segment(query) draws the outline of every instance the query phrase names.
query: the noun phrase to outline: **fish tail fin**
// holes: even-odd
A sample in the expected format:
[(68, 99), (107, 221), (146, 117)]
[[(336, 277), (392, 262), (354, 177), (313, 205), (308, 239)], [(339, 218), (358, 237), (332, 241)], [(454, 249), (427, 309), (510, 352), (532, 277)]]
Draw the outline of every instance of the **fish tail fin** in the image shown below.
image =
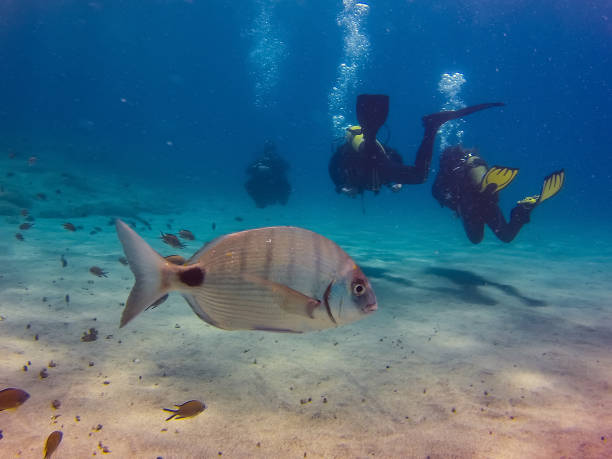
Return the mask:
[(130, 267), (135, 277), (135, 283), (129, 295), (121, 318), (120, 327), (124, 326), (141, 312), (149, 307), (166, 294), (171, 289), (162, 287), (162, 279), (168, 268), (165, 259), (146, 243), (137, 233), (121, 220), (116, 219), (116, 229)]

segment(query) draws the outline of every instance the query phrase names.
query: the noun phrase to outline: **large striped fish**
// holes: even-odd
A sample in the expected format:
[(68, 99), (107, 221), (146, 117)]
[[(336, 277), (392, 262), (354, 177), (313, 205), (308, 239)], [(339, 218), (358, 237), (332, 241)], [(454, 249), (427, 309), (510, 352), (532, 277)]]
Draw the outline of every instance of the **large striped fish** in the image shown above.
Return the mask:
[(350, 257), (334, 242), (316, 233), (296, 227), (268, 227), (239, 232), (220, 237), (205, 245), (184, 264), (177, 265), (159, 255), (134, 231), (118, 219), (116, 225), (118, 235), (135, 278), (135, 284), (129, 295), (120, 323), (121, 328), (144, 310), (161, 302), (168, 292), (177, 291), (183, 295), (195, 313), (207, 323), (226, 330), (258, 330), (299, 333), (330, 328), (360, 320), (377, 309), (376, 297), (367, 278)]

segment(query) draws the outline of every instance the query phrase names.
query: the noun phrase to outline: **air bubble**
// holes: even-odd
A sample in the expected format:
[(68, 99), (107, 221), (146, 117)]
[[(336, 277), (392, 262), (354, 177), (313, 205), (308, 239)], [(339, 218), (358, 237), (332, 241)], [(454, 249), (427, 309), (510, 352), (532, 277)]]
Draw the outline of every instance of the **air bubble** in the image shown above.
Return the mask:
[[(442, 74), (441, 78), (438, 84), (438, 91), (445, 97), (445, 101), (441, 110), (455, 110), (466, 106), (459, 95), (462, 85), (467, 82), (463, 74), (457, 72), (452, 74), (446, 73)], [(464, 131), (459, 128), (464, 122), (463, 118), (446, 122), (439, 130), (440, 142), (440, 149), (443, 150), (450, 145), (462, 143)]]
[(342, 60), (338, 66), (337, 78), (328, 97), (328, 107), (335, 137), (343, 136), (344, 131), (348, 126), (345, 121), (348, 103), (347, 98), (350, 91), (355, 89), (358, 82), (358, 73), (368, 59), (370, 44), (368, 36), (363, 32), (365, 19), (369, 12), (369, 4), (352, 0), (344, 0), (342, 9), (337, 18), (337, 23), (343, 30), (343, 37), (344, 43)]

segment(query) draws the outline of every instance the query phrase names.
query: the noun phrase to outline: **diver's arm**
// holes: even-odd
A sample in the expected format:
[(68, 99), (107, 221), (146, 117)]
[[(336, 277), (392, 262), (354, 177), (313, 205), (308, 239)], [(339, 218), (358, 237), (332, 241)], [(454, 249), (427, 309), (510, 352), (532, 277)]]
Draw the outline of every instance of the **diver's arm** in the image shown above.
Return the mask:
[(348, 155), (348, 146), (345, 144), (341, 144), (336, 150), (330, 159), (328, 169), (330, 177), (336, 188), (336, 192), (340, 192), (341, 187), (346, 185), (350, 181), (347, 161)]
[(438, 123), (433, 123), (425, 124), (425, 132), (417, 152), (414, 166), (404, 165), (399, 166), (392, 163), (388, 175), (390, 175), (390, 181), (405, 184), (421, 184), (426, 181), (429, 173), (435, 139), (437, 131), (440, 126)]

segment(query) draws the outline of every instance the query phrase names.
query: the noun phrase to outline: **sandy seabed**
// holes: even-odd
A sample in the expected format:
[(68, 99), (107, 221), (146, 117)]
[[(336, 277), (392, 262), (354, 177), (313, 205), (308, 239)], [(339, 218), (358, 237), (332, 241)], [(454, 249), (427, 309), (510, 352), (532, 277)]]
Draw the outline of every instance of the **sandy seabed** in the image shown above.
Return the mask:
[[(330, 224), (312, 228), (337, 241), (361, 264), (377, 292), (380, 311), (359, 323), (305, 335), (221, 331), (199, 320), (179, 295), (172, 295), (166, 303), (142, 314), (123, 329), (118, 328), (119, 316), (134, 278), (129, 268), (117, 262), (122, 251), (107, 215), (70, 219), (78, 228), (75, 233), (62, 229), (63, 218), (38, 218), (20, 242), (13, 237), (21, 217), (4, 217), (0, 252), (2, 294), (0, 300), (0, 388), (15, 387), (28, 391), (30, 399), (17, 409), (0, 412), (0, 457), (40, 458), (48, 433), (61, 429), (64, 438), (53, 458), (104, 456), (139, 458), (238, 457), (351, 458), (355, 457), (486, 458), (612, 457), (612, 351), (611, 240), (587, 235), (545, 238), (538, 233), (552, 230), (540, 221), (509, 246), (496, 242), (490, 233), (479, 247), (468, 245), (459, 230), (450, 237), (425, 225), (406, 225), (383, 238), (364, 229), (335, 228)], [(165, 255), (175, 252), (159, 241), (159, 232), (187, 227), (201, 236), (180, 253), (188, 256), (213, 234), (211, 224), (217, 214), (142, 215), (153, 229), (136, 220), (139, 233)], [(193, 419), (164, 421), (169, 414), (161, 410), (196, 398), (208, 408)], [(232, 213), (214, 234), (263, 224), (247, 217), (239, 224)], [(88, 270), (94, 264), (109, 272), (107, 278), (94, 277)], [(81, 338), (92, 327), (98, 331), (98, 340), (84, 343)], [(591, 241), (588, 250), (579, 247), (586, 237)]]

